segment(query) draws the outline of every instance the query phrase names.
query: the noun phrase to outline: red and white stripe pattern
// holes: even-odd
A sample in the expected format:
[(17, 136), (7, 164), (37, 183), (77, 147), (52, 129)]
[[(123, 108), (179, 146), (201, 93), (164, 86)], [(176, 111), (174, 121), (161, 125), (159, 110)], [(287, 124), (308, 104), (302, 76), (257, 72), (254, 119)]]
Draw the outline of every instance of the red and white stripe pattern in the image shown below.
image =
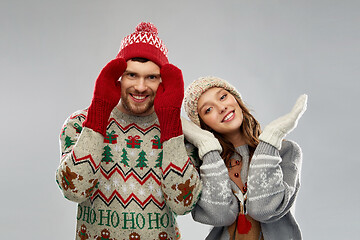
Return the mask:
[(132, 44), (141, 43), (152, 45), (159, 49), (163, 54), (167, 57), (168, 50), (162, 40), (158, 37), (158, 33), (157, 29), (153, 24), (149, 23), (141, 22), (136, 28), (135, 32), (127, 36), (122, 40), (120, 48), (120, 51), (124, 49), (126, 47)]

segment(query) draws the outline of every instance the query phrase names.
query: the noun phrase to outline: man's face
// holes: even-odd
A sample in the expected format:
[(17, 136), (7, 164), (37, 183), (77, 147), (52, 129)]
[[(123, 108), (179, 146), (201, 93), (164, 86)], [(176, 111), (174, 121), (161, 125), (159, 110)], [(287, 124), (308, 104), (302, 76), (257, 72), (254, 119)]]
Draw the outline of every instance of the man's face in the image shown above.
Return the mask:
[(121, 78), (121, 101), (119, 105), (120, 110), (125, 113), (132, 115), (141, 116), (145, 116), (150, 114), (154, 112), (154, 108), (153, 106), (156, 92), (161, 80), (160, 75), (160, 67), (153, 62), (149, 61), (145, 63), (129, 60), (127, 62), (127, 68)]

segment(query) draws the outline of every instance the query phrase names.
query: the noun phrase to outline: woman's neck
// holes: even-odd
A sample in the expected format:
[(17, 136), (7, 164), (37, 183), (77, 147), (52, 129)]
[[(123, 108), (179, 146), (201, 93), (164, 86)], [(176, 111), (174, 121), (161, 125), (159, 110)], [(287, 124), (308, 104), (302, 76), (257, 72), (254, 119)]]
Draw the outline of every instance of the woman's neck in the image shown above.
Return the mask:
[(242, 132), (238, 131), (240, 132), (234, 132), (228, 135), (224, 136), (227, 140), (231, 142), (235, 148), (246, 144), (245, 138), (244, 137), (242, 133)]

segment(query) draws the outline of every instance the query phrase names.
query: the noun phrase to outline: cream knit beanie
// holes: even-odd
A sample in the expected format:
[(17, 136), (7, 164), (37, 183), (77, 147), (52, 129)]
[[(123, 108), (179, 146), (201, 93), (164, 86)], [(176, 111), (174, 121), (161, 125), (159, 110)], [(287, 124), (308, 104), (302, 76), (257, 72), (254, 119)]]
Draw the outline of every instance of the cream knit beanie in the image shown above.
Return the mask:
[(199, 126), (200, 126), (200, 122), (197, 109), (198, 103), (199, 98), (204, 92), (210, 88), (216, 87), (223, 88), (233, 94), (235, 98), (241, 100), (241, 95), (231, 84), (224, 80), (217, 77), (211, 76), (202, 77), (192, 82), (188, 87), (185, 92), (184, 97), (184, 107), (187, 114), (190, 120)]

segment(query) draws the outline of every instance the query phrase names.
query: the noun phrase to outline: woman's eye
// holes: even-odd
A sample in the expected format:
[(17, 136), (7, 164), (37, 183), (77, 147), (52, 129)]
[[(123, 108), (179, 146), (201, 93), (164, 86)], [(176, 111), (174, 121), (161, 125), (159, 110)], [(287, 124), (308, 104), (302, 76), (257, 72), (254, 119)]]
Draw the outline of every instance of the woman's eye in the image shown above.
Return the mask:
[(208, 107), (205, 111), (205, 114), (210, 112), (211, 110), (210, 106), (209, 109)]
[(222, 100), (226, 98), (227, 94), (225, 94), (221, 96), (220, 100)]

